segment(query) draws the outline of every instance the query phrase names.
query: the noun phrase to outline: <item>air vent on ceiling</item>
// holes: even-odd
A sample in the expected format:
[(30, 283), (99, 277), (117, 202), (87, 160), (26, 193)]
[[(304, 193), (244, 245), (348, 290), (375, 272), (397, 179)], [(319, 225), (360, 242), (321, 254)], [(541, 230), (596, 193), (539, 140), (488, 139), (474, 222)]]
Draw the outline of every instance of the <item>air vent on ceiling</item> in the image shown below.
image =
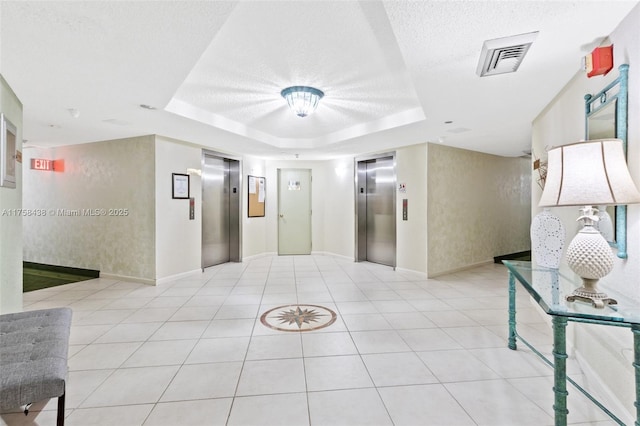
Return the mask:
[(524, 57), (533, 42), (537, 36), (538, 32), (532, 32), (524, 34), (490, 40), (484, 42), (477, 69), (477, 73), (480, 77), (515, 72), (521, 64)]

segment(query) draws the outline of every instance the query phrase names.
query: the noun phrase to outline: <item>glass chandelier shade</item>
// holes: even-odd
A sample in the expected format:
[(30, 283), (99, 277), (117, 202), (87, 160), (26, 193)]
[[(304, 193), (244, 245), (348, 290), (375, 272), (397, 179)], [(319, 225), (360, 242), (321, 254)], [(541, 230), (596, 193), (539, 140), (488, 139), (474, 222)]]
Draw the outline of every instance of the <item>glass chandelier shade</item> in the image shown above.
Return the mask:
[(320, 100), (325, 94), (320, 90), (312, 87), (304, 86), (293, 86), (284, 89), (281, 91), (281, 95), (287, 102), (291, 110), (299, 117), (305, 117), (314, 112), (316, 109)]

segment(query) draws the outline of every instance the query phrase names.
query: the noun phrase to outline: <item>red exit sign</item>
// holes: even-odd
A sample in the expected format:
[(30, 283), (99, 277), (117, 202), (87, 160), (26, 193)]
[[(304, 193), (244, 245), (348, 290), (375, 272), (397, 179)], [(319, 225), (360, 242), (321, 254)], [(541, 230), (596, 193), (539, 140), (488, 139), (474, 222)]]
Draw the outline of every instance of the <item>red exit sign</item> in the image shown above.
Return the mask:
[(64, 172), (64, 160), (53, 160), (33, 158), (31, 161), (31, 169), (35, 170), (48, 171), (53, 171)]

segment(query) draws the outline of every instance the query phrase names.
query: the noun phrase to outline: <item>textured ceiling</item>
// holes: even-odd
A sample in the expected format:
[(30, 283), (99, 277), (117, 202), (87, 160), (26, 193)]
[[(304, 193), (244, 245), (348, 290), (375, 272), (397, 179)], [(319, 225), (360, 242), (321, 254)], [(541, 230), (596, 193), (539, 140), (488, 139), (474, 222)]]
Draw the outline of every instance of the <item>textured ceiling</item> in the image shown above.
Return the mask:
[[(421, 120), (424, 116), (390, 26), (374, 27), (371, 22), (386, 20), (383, 3), (333, 2), (239, 3), (185, 81), (178, 89), (168, 109), (179, 114), (227, 129), (278, 147), (315, 147)], [(317, 114), (301, 119), (292, 116), (279, 94), (282, 89), (293, 85), (313, 86), (325, 92)]]
[[(207, 146), (222, 151), (276, 158), (323, 158), (359, 154), (425, 142), (441, 142), (452, 146), (503, 155), (519, 155), (530, 148), (531, 122), (580, 68), (581, 58), (601, 42), (638, 2), (634, 1), (493, 1), (295, 1), (222, 2), (218, 1), (92, 1), (0, 2), (0, 71), (24, 104), (24, 139), (37, 146), (64, 145), (154, 133)], [(475, 72), (483, 41), (490, 39), (536, 31), (540, 32), (518, 72), (479, 79)], [(311, 85), (326, 92), (315, 114), (305, 118), (294, 117), (278, 93), (290, 85)], [(152, 105), (156, 110), (140, 109), (141, 104)], [(75, 119), (68, 109), (80, 111)]]

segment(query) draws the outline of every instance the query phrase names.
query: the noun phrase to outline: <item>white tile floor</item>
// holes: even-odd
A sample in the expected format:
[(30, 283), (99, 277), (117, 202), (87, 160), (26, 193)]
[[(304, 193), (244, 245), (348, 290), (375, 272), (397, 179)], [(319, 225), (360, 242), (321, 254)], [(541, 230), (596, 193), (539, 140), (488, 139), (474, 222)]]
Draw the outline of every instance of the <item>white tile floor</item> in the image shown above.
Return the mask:
[[(66, 425), (152, 426), (153, 425), (283, 425), (553, 425), (552, 370), (522, 345), (517, 352), (507, 349), (507, 272), (503, 266), (493, 264), (429, 280), (416, 274), (396, 271), (388, 267), (325, 256), (300, 256), (292, 257), (267, 257), (240, 264), (226, 264), (207, 269), (202, 275), (154, 287), (102, 278), (24, 294), (25, 310), (69, 306), (74, 310), (70, 349)], [(261, 313), (278, 306), (296, 303), (322, 305), (338, 313), (336, 322), (329, 327), (305, 333), (282, 332), (265, 327), (259, 320)], [(551, 341), (551, 331), (522, 291), (518, 292), (518, 319), (522, 334), (529, 330), (547, 351)], [(0, 425), (55, 425), (56, 400), (47, 403), (35, 404), (29, 415), (14, 413), (0, 414)], [(569, 388), (570, 424), (610, 425), (608, 418), (576, 391)]]

